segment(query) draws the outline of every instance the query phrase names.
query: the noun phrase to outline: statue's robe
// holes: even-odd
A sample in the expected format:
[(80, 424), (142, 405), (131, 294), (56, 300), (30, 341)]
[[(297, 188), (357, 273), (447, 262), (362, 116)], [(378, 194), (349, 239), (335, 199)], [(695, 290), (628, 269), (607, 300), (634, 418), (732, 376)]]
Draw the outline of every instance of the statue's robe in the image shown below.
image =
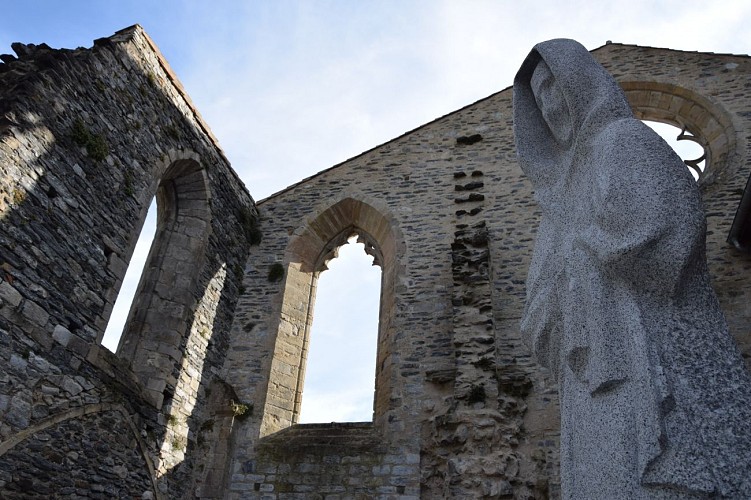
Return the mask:
[[(561, 483), (564, 499), (716, 498), (751, 498), (751, 378), (732, 339), (710, 284), (705, 255), (705, 222), (698, 189), (686, 166), (660, 137), (632, 115), (628, 102), (615, 81), (580, 44), (571, 40), (552, 40), (535, 46), (514, 80), (515, 135), (520, 165), (532, 182), (542, 215), (527, 283), (527, 303), (522, 321), (522, 334), (540, 362), (559, 381), (561, 412)], [(556, 139), (536, 104), (529, 80), (540, 59), (549, 66), (569, 114), (573, 135), (563, 145)]]

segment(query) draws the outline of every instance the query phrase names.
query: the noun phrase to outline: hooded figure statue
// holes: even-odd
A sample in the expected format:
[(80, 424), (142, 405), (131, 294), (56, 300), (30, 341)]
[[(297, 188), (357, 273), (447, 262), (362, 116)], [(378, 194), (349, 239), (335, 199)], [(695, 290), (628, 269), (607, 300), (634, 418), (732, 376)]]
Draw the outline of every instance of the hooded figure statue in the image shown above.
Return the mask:
[(558, 39), (537, 44), (525, 60), (514, 80), (514, 126), (519, 163), (534, 187), (542, 215), (527, 282), (527, 302), (521, 325), (523, 336), (538, 360), (559, 382), (561, 413), (561, 489), (565, 499), (751, 498), (751, 378), (730, 335), (711, 286), (705, 259), (705, 223), (698, 189), (684, 163), (656, 133), (634, 117), (625, 96), (616, 82), (582, 45), (572, 40)]

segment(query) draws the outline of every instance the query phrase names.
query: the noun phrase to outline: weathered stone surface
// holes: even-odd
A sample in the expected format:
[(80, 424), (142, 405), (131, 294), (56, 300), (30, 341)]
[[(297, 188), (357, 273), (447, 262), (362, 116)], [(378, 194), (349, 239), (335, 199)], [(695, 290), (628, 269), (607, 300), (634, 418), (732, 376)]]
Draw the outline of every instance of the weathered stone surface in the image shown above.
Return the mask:
[[(5, 61), (0, 77), (0, 218), (0, 362), (3, 366), (0, 393), (7, 404), (0, 412), (0, 440), (21, 439), (20, 430), (84, 407), (123, 398), (132, 407), (158, 469), (167, 497), (182, 497), (201, 480), (200, 466), (213, 461), (213, 456), (185, 454), (187, 448), (195, 446), (195, 427), (215, 410), (206, 408), (201, 398), (219, 370), (228, 346), (228, 332), (248, 244), (240, 219), (256, 220), (255, 205), (158, 51), (140, 27), (132, 27), (89, 49), (54, 50), (42, 45), (18, 45), (20, 58)], [(147, 316), (133, 318), (126, 333), (133, 349), (115, 356), (98, 347), (149, 204), (156, 193), (170, 216), (160, 218), (169, 226), (163, 234), (168, 242), (173, 233), (175, 244), (164, 244), (151, 266), (166, 271), (140, 291)], [(128, 496), (136, 497), (151, 489), (150, 483), (128, 489)], [(119, 480), (123, 470), (118, 468), (108, 480)], [(158, 393), (147, 390), (146, 383), (160, 387)], [(6, 490), (0, 486), (0, 497), (14, 497)], [(74, 495), (86, 488), (74, 485)], [(170, 417), (181, 425), (168, 426)], [(230, 400), (216, 403), (226, 409)], [(108, 453), (93, 450), (101, 458)]]
[(52, 337), (58, 342), (64, 346), (67, 346), (70, 341), (72, 334), (69, 330), (61, 325), (57, 325), (53, 331)]
[(698, 187), (676, 153), (654, 132), (633, 116), (626, 97), (616, 82), (579, 43), (560, 38), (536, 45), (523, 64), (514, 85), (515, 136), (520, 165), (532, 182), (542, 215), (527, 283), (527, 301), (521, 329), (540, 363), (559, 380), (561, 399), (561, 487), (563, 498), (682, 498), (686, 496), (740, 498), (751, 495), (751, 378), (732, 340), (710, 284), (705, 255), (705, 223)]
[(12, 307), (16, 307), (21, 303), (22, 297), (20, 293), (16, 290), (8, 283), (3, 281), (4, 282), (0, 282), (0, 298), (4, 302), (8, 304)]
[(29, 394), (24, 392), (18, 392), (13, 396), (11, 397), (5, 417), (6, 422), (19, 429), (23, 429), (27, 428), (31, 419), (31, 406)]
[(150, 474), (144, 457), (127, 423), (119, 412), (111, 411), (67, 420), (57, 425), (32, 434), (2, 457), (7, 478), (2, 486), (3, 498), (21, 499), (59, 496), (71, 498), (140, 498), (144, 490), (150, 483)]

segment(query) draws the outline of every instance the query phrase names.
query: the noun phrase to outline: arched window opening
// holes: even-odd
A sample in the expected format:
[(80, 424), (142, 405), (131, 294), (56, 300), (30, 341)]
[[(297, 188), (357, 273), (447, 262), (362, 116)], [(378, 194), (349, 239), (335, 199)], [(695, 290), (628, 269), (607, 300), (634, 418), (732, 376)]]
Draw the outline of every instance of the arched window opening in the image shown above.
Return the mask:
[(680, 158), (684, 161), (695, 180), (699, 180), (705, 172), (707, 154), (699, 139), (685, 128), (680, 128), (670, 124), (646, 120), (643, 122), (654, 130), (674, 149)]
[[(395, 293), (403, 267), (398, 258), (405, 250), (401, 232), (385, 206), (374, 200), (367, 202), (347, 197), (333, 204), (307, 219), (294, 233), (285, 251), (285, 276), (280, 291), (279, 314), (272, 327), (275, 332), (274, 350), (269, 367), (271, 375), (265, 395), (260, 432), (261, 437), (269, 436), (299, 422), (308, 348), (310, 344), (314, 302), (318, 279), (328, 263), (337, 255), (337, 250), (354, 234), (365, 244), (365, 252), (374, 257), (374, 263), (381, 268), (380, 286), (376, 286), (380, 297), (379, 304), (372, 421), (374, 428), (383, 430), (394, 422), (393, 415), (401, 401), (396, 382), (398, 353), (395, 349), (397, 326), (395, 315), (397, 308)], [(306, 397), (311, 398), (309, 390)], [(314, 418), (307, 415), (306, 420)], [(358, 331), (353, 327), (350, 332)]]
[(121, 337), (130, 311), (132, 306), (138, 285), (144, 271), (148, 255), (156, 232), (157, 220), (157, 210), (156, 197), (154, 197), (150, 204), (146, 218), (135, 247), (127, 270), (108, 322), (102, 341), (102, 345), (112, 352), (116, 352)]
[[(172, 404), (184, 350), (196, 309), (196, 292), (209, 240), (211, 216), (207, 175), (197, 160), (197, 154), (184, 151), (172, 151), (164, 159), (158, 170), (163, 172), (156, 188), (156, 228), (132, 303), (128, 311), (128, 297), (118, 294), (116, 302), (127, 314), (117, 346), (116, 355), (124, 361), (141, 381), (147, 398), (158, 409), (165, 403)], [(137, 275), (140, 266), (133, 263), (129, 265)], [(117, 334), (119, 328), (108, 323), (108, 327)], [(135, 230), (130, 241), (137, 240)], [(109, 346), (114, 346), (114, 341), (108, 341)]]
[(314, 315), (310, 333), (309, 350), (307, 356), (300, 422), (305, 423), (372, 421), (375, 385), (376, 358), (381, 284), (381, 269), (374, 262), (374, 257), (367, 254), (365, 245), (357, 240), (357, 235), (353, 235), (339, 248), (337, 257), (325, 264), (328, 270), (320, 273), (317, 281)]
[[(647, 121), (649, 127), (654, 122), (675, 126), (678, 130), (673, 129), (670, 133), (663, 135), (691, 170), (699, 185), (709, 185), (716, 179), (738, 168), (738, 150), (732, 119), (725, 109), (710, 97), (697, 94), (690, 89), (672, 84), (654, 81), (621, 81), (620, 84), (624, 91), (636, 118)], [(685, 152), (681, 149), (692, 145), (694, 149)]]

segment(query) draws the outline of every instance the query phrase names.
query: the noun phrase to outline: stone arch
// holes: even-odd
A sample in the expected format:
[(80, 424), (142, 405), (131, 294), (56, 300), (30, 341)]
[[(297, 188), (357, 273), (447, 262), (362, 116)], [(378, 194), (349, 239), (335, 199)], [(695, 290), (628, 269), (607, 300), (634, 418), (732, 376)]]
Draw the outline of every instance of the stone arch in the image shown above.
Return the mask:
[(738, 151), (738, 142), (736, 138), (736, 128), (729, 113), (720, 105), (703, 96), (683, 87), (672, 84), (652, 81), (626, 81), (620, 83), (637, 118), (670, 124), (686, 130), (693, 136), (692, 140), (703, 147), (706, 155), (706, 168), (699, 180), (700, 184), (711, 182), (725, 171), (734, 171), (737, 165)]
[[(204, 262), (211, 226), (210, 192), (208, 178), (195, 153), (171, 151), (157, 168), (162, 174), (149, 194), (155, 195), (157, 202), (157, 229), (117, 350), (117, 355), (126, 360), (140, 379), (155, 405), (160, 408), (165, 398), (171, 398), (182, 358), (184, 340), (190, 327), (192, 310), (195, 302), (194, 289)], [(134, 245), (138, 234), (131, 236)], [(149, 196), (143, 205), (148, 207)]]
[[(141, 495), (145, 490), (151, 492), (157, 499), (161, 498), (157, 483), (153, 461), (146, 444), (128, 409), (118, 403), (95, 403), (73, 408), (50, 416), (11, 436), (0, 444), (0, 457), (13, 469), (22, 469), (25, 474), (33, 474), (40, 479), (36, 486), (60, 487), (61, 481), (71, 483), (77, 479), (90, 478), (87, 473), (99, 473), (104, 470), (109, 475), (119, 473), (120, 480), (116, 481), (100, 476), (95, 480), (99, 485), (112, 488), (108, 494)], [(51, 462), (50, 455), (62, 451), (70, 456), (70, 452), (81, 451), (84, 446), (90, 446), (92, 436), (118, 457), (117, 461), (105, 463), (100, 458), (85, 456), (76, 461), (76, 467), (71, 471)], [(17, 497), (19, 484), (13, 485), (13, 474), (6, 470), (9, 480), (0, 483), (0, 497)], [(113, 423), (119, 424), (120, 433), (111, 432)], [(135, 447), (126, 441), (135, 442)]]
[(404, 250), (403, 239), (393, 217), (377, 202), (349, 196), (318, 210), (295, 231), (286, 250), (284, 260), (286, 269), (282, 300), (270, 376), (261, 429), (262, 437), (297, 423), (299, 417), (309, 337), (317, 279), (329, 260), (335, 257), (337, 249), (353, 234), (357, 234), (376, 264), (382, 268), (374, 406), (374, 424), (382, 427), (388, 416), (395, 375), (392, 346), (394, 339), (395, 290), (400, 273), (399, 256)]

